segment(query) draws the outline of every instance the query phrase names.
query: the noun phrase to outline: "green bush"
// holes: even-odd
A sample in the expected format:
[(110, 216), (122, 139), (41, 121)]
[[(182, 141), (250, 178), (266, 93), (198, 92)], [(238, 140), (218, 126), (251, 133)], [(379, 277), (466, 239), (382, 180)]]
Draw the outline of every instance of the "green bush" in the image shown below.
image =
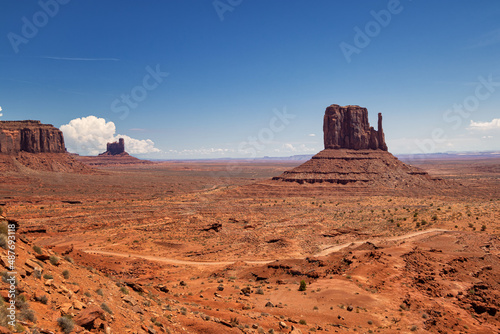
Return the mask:
[(306, 284), (305, 280), (301, 280), (300, 282), (299, 291), (306, 291), (307, 284)]
[(50, 274), (44, 274), (43, 277), (45, 279), (53, 279), (53, 276)]

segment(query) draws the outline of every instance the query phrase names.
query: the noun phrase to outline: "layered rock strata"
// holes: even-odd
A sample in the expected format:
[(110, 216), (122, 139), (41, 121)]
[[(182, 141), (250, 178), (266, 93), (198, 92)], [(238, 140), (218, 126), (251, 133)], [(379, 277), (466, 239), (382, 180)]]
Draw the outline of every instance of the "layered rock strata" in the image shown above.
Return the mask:
[(28, 120), (26, 121), (0, 121), (0, 154), (16, 155), (20, 152), (37, 153), (66, 153), (63, 135), (61, 131), (52, 125), (48, 124), (43, 124), (39, 121)]

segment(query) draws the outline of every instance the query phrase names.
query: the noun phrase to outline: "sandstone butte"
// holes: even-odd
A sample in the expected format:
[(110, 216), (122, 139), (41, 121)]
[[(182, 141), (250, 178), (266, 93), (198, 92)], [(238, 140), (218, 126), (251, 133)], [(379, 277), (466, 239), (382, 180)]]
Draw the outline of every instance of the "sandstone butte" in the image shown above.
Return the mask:
[(51, 124), (43, 124), (39, 121), (29, 120), (23, 121), (0, 121), (0, 153), (12, 155), (20, 152), (39, 153), (66, 153), (66, 150), (62, 132)]
[(125, 150), (125, 142), (123, 138), (120, 138), (118, 142), (108, 143), (107, 144), (107, 148), (106, 152), (99, 154), (99, 156), (107, 156), (112, 155), (110, 156), (123, 155), (128, 155), (128, 154)]
[(93, 173), (93, 169), (77, 161), (66, 151), (63, 134), (59, 129), (50, 124), (43, 124), (39, 121), (33, 120), (25, 120), (21, 121), (0, 121), (0, 171), (4, 172), (13, 171), (19, 171), (20, 168), (26, 167), (33, 170), (64, 172)]
[(340, 185), (349, 185), (357, 187), (373, 186), (396, 189), (404, 189), (410, 187), (437, 187), (445, 181), (433, 178), (424, 171), (415, 167), (405, 164), (388, 152), (382, 125), (382, 114), (378, 113), (378, 130), (371, 127), (368, 121), (368, 109), (353, 105), (342, 106), (334, 104), (326, 108), (324, 118), (323, 128), (324, 134), (324, 149), (303, 164), (272, 179), (276, 181), (295, 182), (302, 184), (322, 183)]

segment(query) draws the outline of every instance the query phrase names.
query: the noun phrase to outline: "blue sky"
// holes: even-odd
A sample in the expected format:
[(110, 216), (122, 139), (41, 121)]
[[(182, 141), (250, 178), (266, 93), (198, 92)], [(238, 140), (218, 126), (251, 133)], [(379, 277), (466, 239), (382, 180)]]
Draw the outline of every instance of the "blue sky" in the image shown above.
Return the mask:
[(129, 151), (138, 157), (175, 159), (225, 157), (282, 156), (315, 153), (322, 149), (322, 121), (325, 108), (331, 104), (355, 104), (368, 108), (371, 124), (376, 125), (376, 114), (382, 111), (389, 150), (394, 153), (416, 153), (500, 150), (500, 1), (455, 1), (394, 0), (386, 1), (315, 1), (281, 0), (151, 1), (43, 0), (39, 2), (3, 1), (0, 16), (0, 92), (1, 120), (36, 119), (62, 127), (69, 150), (91, 155), (103, 150), (106, 141), (125, 135)]

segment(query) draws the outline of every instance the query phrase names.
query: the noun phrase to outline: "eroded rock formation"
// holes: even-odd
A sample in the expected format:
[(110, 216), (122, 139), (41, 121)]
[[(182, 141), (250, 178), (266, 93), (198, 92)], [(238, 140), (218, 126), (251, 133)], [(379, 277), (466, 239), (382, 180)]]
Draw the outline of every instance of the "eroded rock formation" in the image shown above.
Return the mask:
[(66, 151), (62, 132), (51, 124), (43, 124), (39, 121), (27, 120), (25, 121), (0, 121), (0, 153), (4, 154), (15, 155), (20, 152), (39, 153), (65, 153)]
[(123, 138), (120, 138), (118, 142), (108, 143), (107, 144), (107, 151), (103, 153), (99, 154), (100, 156), (105, 155), (121, 155), (125, 154), (129, 155), (125, 151), (125, 143)]
[(378, 149), (387, 151), (387, 146), (385, 142), (385, 138), (382, 127), (382, 116), (380, 112), (378, 115), (378, 131), (370, 126), (368, 120), (368, 113), (367, 109), (358, 106), (350, 105), (344, 107), (334, 104), (326, 108), (323, 127), (324, 133), (324, 145), (325, 149), (352, 149), (356, 150), (369, 149)]
[(333, 104), (326, 109), (324, 119), (324, 143), (325, 149), (318, 153), (305, 163), (274, 178), (272, 180), (291, 182), (302, 184), (324, 183), (342, 186), (363, 187), (375, 187), (379, 190), (383, 188), (399, 189), (416, 188), (434, 188), (436, 184), (434, 179), (424, 171), (403, 163), (387, 151), (382, 125), (382, 115), (378, 113), (378, 131), (369, 125), (367, 109), (357, 106), (347, 106), (343, 107)]

